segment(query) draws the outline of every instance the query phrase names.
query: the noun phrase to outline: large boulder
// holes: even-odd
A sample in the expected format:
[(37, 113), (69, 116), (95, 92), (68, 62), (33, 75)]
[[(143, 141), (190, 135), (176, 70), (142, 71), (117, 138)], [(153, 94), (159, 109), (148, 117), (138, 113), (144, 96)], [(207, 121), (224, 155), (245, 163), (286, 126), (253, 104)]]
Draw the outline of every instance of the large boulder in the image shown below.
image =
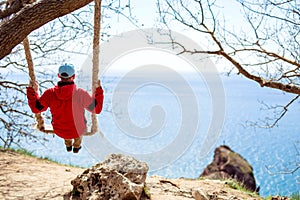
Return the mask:
[(80, 199), (97, 200), (95, 199), (108, 200), (136, 200), (140, 199), (145, 186), (146, 175), (148, 171), (148, 167), (146, 163), (139, 161), (132, 157), (119, 154), (111, 154), (101, 163), (97, 164), (91, 168), (85, 170), (82, 174), (78, 176), (70, 182), (73, 186), (73, 200), (76, 196)]
[(231, 150), (228, 146), (221, 146), (216, 148), (214, 154), (214, 158), (213, 162), (208, 165), (204, 170), (200, 177), (205, 177), (211, 179), (223, 180), (226, 179), (234, 179), (242, 184), (245, 188), (249, 190), (258, 192), (258, 188), (256, 186), (255, 179), (253, 173), (253, 169), (251, 165), (240, 155)]

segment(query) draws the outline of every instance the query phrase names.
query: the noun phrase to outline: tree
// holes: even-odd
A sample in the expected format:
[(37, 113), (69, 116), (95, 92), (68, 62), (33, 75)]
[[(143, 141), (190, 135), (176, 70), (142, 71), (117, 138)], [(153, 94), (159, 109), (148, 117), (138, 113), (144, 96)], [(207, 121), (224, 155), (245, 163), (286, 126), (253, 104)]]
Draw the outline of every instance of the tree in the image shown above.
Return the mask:
[(284, 91), (295, 95), (287, 105), (283, 106), (278, 118), (272, 123), (267, 126), (272, 127), (276, 125), (279, 119), (283, 117), (286, 112), (288, 107), (299, 98), (300, 92), (300, 34), (300, 5), (299, 1), (293, 0), (287, 0), (278, 2), (271, 0), (258, 0), (254, 1), (236, 0), (231, 5), (237, 10), (241, 10), (244, 16), (243, 21), (239, 20), (240, 24), (230, 24), (222, 14), (222, 5), (218, 5), (217, 1), (205, 0), (181, 0), (177, 1), (163, 0), (158, 0), (158, 6), (162, 22), (169, 28), (170, 24), (183, 27), (198, 33), (201, 37), (207, 39), (208, 43), (207, 49), (203, 50), (189, 49), (182, 44), (176, 44), (182, 47), (182, 53), (201, 54), (205, 54), (224, 59), (231, 64), (237, 73), (251, 80), (256, 82), (262, 87), (266, 87)]

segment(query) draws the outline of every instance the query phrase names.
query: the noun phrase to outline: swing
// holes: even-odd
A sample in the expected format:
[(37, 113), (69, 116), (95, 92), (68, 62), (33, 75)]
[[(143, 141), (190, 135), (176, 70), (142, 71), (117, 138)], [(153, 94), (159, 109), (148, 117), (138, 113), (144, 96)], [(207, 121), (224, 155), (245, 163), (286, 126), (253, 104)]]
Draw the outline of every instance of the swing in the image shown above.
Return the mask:
[[(99, 61), (100, 35), (100, 31), (101, 25), (100, 27), (101, 11), (101, 0), (95, 0), (94, 11), (94, 26), (93, 47), (93, 59), (92, 80), (92, 91), (95, 91), (95, 86), (98, 80), (99, 66)], [(34, 70), (34, 67), (31, 54), (29, 40), (27, 36), (23, 41), (23, 44), (27, 63), (29, 72), (29, 74), (31, 81), (36, 82), (36, 78)], [(45, 124), (43, 117), (41, 113), (37, 113), (36, 112), (35, 117), (37, 124), (36, 123), (36, 128), (40, 131), (47, 134), (54, 134), (54, 132), (53, 128), (51, 124)], [(98, 123), (97, 118), (95, 113), (92, 113), (91, 116), (92, 123), (90, 131), (83, 134), (85, 136), (89, 136), (93, 135), (97, 132), (99, 131), (98, 128)]]

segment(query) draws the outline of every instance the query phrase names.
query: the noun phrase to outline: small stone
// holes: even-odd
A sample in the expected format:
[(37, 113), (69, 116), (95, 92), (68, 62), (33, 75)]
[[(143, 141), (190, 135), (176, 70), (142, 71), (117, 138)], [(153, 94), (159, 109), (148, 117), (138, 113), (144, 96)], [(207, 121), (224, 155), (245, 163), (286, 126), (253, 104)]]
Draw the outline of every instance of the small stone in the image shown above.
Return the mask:
[(195, 200), (209, 200), (209, 196), (208, 198), (207, 195), (202, 191), (198, 189), (196, 191), (195, 189), (192, 193), (193, 196)]

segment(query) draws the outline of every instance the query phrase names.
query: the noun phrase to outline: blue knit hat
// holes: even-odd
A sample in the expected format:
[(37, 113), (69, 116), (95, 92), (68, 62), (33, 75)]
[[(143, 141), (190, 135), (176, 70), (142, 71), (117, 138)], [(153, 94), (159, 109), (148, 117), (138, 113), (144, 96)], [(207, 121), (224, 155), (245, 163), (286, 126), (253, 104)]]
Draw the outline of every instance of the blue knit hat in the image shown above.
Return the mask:
[(60, 66), (59, 69), (59, 74), (61, 78), (69, 78), (75, 74), (74, 66), (71, 64), (64, 64)]

